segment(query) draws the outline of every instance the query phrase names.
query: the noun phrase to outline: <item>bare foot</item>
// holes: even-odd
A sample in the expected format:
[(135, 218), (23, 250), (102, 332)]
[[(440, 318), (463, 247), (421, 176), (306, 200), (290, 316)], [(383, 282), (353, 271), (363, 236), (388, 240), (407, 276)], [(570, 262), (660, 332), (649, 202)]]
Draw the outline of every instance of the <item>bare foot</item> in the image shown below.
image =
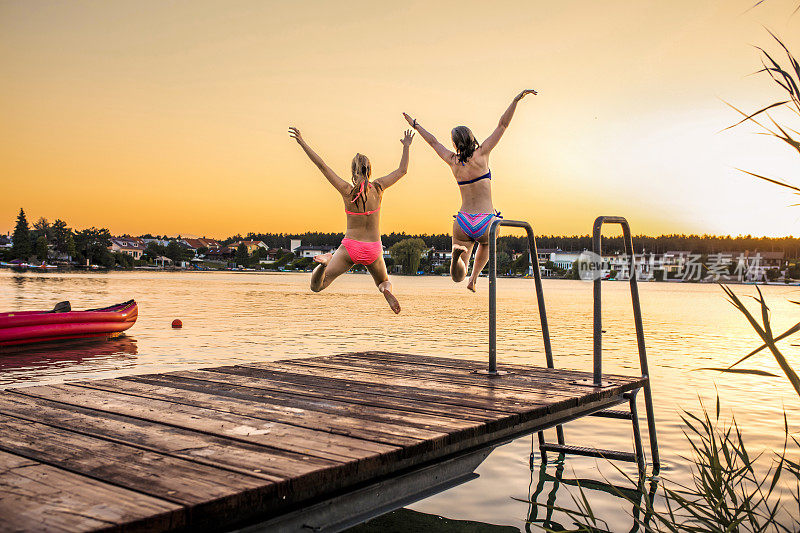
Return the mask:
[(461, 245), (453, 245), (452, 255), (459, 259), (461, 259), (461, 254), (467, 252), (467, 248), (465, 246)]
[(391, 309), (393, 310), (395, 314), (399, 314), (401, 309), (398, 301), (391, 291), (392, 286), (389, 281), (379, 284), (379, 290), (384, 296)]
[(450, 272), (452, 280), (457, 283), (463, 281), (467, 274), (467, 262), (469, 259), (468, 255), (465, 260), (465, 254), (470, 253), (466, 246), (454, 244), (452, 251), (452, 258), (450, 268)]
[(400, 304), (396, 297), (392, 293), (392, 292), (388, 290), (381, 291), (382, 292), (387, 302), (392, 310), (395, 314), (399, 314), (401, 310)]
[(333, 254), (331, 253), (325, 253), (327, 254), (323, 254), (315, 256), (314, 256), (313, 260), (318, 263), (327, 266), (327, 265), (331, 259)]
[(467, 285), (467, 289), (468, 289), (473, 292), (476, 292), (476, 286), (477, 280), (475, 279), (470, 279)]

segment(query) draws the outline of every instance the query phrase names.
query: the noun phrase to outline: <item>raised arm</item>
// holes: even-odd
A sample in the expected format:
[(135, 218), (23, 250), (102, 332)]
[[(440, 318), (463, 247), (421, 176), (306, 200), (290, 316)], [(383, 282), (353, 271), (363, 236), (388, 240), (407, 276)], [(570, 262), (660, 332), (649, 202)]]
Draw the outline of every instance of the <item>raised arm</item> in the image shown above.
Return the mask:
[(421, 136), (435, 151), (447, 164), (452, 164), (455, 159), (455, 154), (442, 145), (435, 137), (421, 126), (416, 120), (411, 118), (406, 112), (402, 114), (412, 128), (419, 132)]
[(380, 185), (384, 190), (397, 182), (407, 173), (409, 158), (409, 149), (414, 136), (414, 133), (410, 130), (406, 130), (404, 137), (401, 141), (403, 148), (401, 159), (399, 166), (396, 170), (385, 176), (374, 180), (376, 184)]
[(343, 195), (351, 193), (352, 185), (341, 178), (325, 163), (319, 155), (315, 153), (302, 137), (300, 130), (294, 127), (289, 127), (289, 133), (290, 137), (296, 140), (307, 155), (331, 184), (335, 188)]
[(491, 151), (498, 143), (510, 123), (516, 109), (517, 103), (528, 94), (538, 94), (535, 90), (530, 89), (528, 90), (524, 90), (516, 96), (501, 117), (498, 125), (492, 134), (479, 146), (478, 150), (484, 155), (488, 155)]

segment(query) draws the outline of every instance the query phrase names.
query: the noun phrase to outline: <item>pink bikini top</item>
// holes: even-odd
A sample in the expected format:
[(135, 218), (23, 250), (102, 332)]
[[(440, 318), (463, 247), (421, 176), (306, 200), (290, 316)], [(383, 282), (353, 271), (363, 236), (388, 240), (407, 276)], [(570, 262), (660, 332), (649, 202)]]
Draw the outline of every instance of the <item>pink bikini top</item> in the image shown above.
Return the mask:
[[(362, 180), (358, 193), (352, 201), (351, 199), (351, 203), (355, 203), (357, 199), (361, 197), (366, 202), (366, 192), (364, 189), (364, 183)], [(379, 206), (377, 209), (369, 211), (361, 212), (352, 212), (345, 209), (345, 213), (349, 215), (368, 215), (373, 214), (381, 210)], [(373, 183), (369, 183), (369, 187), (373, 187)]]
[(353, 212), (346, 210), (345, 211), (346, 214), (351, 215), (368, 215), (373, 214), (380, 211), (380, 207), (379, 209), (363, 212)]

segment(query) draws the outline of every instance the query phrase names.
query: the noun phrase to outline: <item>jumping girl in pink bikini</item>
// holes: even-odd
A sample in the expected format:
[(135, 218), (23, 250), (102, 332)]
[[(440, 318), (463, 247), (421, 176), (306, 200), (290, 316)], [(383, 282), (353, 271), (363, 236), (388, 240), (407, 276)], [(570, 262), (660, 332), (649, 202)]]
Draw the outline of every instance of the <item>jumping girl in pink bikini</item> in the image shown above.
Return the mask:
[(311, 290), (315, 292), (321, 291), (331, 284), (337, 277), (346, 272), (356, 264), (364, 264), (392, 310), (396, 313), (401, 312), (399, 302), (393, 294), (382, 252), (379, 224), (381, 203), (383, 192), (406, 174), (409, 160), (409, 149), (414, 135), (411, 130), (407, 130), (402, 140), (403, 150), (399, 168), (385, 176), (370, 182), (371, 166), (367, 157), (357, 153), (351, 164), (352, 183), (348, 183), (337, 175), (308, 145), (297, 128), (289, 127), (289, 133), (297, 142), (335, 189), (341, 194), (347, 219), (347, 229), (341, 246), (333, 254), (327, 253), (313, 258), (319, 264), (313, 271), (311, 279)]
[(488, 261), (488, 236), (486, 232), (493, 218), (501, 216), (493, 207), (491, 192), (491, 173), (488, 160), (490, 152), (497, 144), (510, 123), (518, 102), (528, 94), (538, 94), (533, 90), (524, 90), (516, 96), (502, 116), (496, 129), (482, 144), (478, 143), (470, 129), (465, 126), (458, 126), (452, 130), (451, 135), (456, 152), (449, 151), (430, 133), (420, 126), (417, 120), (403, 113), (407, 121), (450, 167), (461, 192), (462, 204), (453, 224), (451, 276), (456, 283), (466, 278), (468, 262), (474, 243), (478, 243), (472, 272), (467, 288), (474, 292), (478, 276)]

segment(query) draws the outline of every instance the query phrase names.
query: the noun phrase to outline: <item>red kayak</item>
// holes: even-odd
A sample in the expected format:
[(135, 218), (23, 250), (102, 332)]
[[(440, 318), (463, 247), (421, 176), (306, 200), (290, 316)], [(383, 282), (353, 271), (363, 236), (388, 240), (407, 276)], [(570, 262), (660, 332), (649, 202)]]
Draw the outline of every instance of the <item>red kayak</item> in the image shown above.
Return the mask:
[(133, 326), (138, 316), (138, 305), (133, 299), (129, 301), (104, 308), (82, 311), (72, 311), (68, 302), (61, 302), (51, 311), (35, 311), (0, 313), (0, 346), (18, 345), (32, 343), (57, 341), (71, 339), (114, 337)]

